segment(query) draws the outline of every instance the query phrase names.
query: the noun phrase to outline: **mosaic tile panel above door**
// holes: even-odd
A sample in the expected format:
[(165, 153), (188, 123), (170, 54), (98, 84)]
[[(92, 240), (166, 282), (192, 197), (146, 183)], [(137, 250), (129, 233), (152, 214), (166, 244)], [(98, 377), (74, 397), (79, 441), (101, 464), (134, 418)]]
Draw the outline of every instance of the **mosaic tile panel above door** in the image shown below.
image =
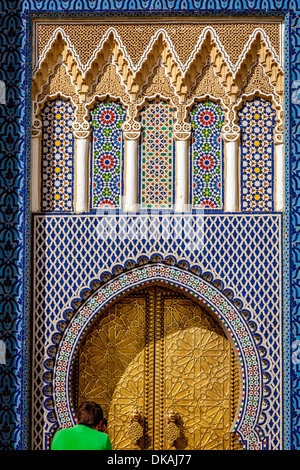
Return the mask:
[(160, 100), (155, 100), (147, 103), (140, 113), (140, 121), (142, 126), (142, 130), (140, 154), (140, 203), (142, 208), (171, 208), (173, 201), (174, 149), (173, 138), (173, 111), (169, 104)]
[(273, 210), (273, 205), (274, 197), (273, 193), (274, 183), (274, 143), (275, 111), (271, 102), (258, 97), (253, 100), (245, 102), (239, 112), (239, 123), (241, 127), (241, 200), (242, 210), (250, 211), (257, 210), (259, 211), (264, 210), (269, 211)]
[(222, 198), (223, 191), (222, 190), (222, 155), (221, 132), (224, 121), (224, 112), (220, 105), (208, 100), (207, 101), (199, 102), (194, 105), (190, 112), (190, 121), (192, 129), (191, 146), (192, 176), (192, 201), (193, 207), (204, 208), (218, 209), (222, 208), (223, 203)]
[(109, 100), (99, 102), (91, 111), (91, 126), (92, 130), (91, 161), (91, 208), (95, 209), (100, 208), (116, 208), (120, 207), (123, 153), (122, 125), (126, 117), (126, 111), (120, 102)]
[(46, 103), (41, 113), (42, 129), (42, 139), (41, 146), (42, 150), (41, 167), (41, 207), (42, 211), (73, 211), (74, 175), (74, 138), (72, 128), (74, 117), (74, 109), (71, 103), (61, 98)]

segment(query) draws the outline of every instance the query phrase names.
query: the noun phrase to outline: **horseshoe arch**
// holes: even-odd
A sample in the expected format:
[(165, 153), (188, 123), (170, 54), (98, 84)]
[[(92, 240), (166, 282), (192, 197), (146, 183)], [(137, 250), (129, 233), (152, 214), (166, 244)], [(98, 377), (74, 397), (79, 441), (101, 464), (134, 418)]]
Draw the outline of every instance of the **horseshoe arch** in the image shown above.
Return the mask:
[(76, 424), (70, 396), (70, 382), (71, 368), (77, 347), (84, 332), (101, 309), (124, 293), (140, 285), (155, 281), (160, 281), (181, 288), (199, 301), (211, 308), (220, 321), (238, 356), (242, 384), (241, 401), (232, 431), (238, 434), (246, 449), (262, 449), (262, 441), (257, 431), (262, 401), (262, 374), (259, 353), (255, 340), (245, 319), (234, 304), (219, 290), (207, 281), (192, 273), (173, 266), (159, 263), (136, 268), (129, 272), (123, 273), (100, 287), (83, 305), (71, 320), (63, 335), (57, 352), (53, 378), (54, 398), (54, 407), (59, 426), (63, 428)]

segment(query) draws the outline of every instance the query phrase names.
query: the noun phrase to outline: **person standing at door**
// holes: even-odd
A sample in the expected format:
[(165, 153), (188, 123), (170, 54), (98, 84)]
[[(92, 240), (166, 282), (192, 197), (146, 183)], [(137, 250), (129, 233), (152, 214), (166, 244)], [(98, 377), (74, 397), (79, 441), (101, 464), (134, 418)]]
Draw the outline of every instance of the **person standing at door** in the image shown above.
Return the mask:
[(103, 412), (101, 406), (94, 402), (85, 402), (78, 409), (76, 420), (77, 423), (74, 427), (62, 429), (56, 432), (52, 443), (51, 450), (112, 450), (111, 442), (108, 434), (100, 431), (103, 419)]
[(101, 428), (99, 430), (104, 433), (107, 433), (107, 423), (108, 425), (106, 418), (103, 418)]

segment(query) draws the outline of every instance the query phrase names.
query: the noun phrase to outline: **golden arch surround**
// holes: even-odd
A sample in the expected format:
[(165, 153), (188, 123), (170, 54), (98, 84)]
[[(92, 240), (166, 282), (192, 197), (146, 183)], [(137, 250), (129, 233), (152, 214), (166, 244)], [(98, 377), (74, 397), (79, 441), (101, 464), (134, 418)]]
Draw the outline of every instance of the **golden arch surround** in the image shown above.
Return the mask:
[(237, 355), (242, 376), (240, 381), (244, 387), (241, 393), (242, 399), (232, 431), (239, 435), (247, 449), (262, 449), (262, 443), (257, 432), (257, 426), (259, 419), (263, 389), (259, 353), (255, 340), (245, 319), (232, 302), (213, 285), (196, 275), (173, 266), (171, 267), (159, 263), (152, 265), (147, 265), (122, 274), (98, 289), (95, 294), (78, 310), (65, 331), (56, 356), (56, 363), (53, 382), (54, 392), (54, 406), (59, 426), (66, 427), (74, 424), (74, 413), (72, 407), (70, 377), (74, 358), (80, 341), (88, 327), (99, 311), (125, 292), (149, 282), (158, 281), (178, 287), (209, 307), (219, 319)]
[[(228, 450), (236, 447), (235, 436), (230, 430), (239, 402), (239, 375), (234, 354), (229, 341), (213, 313), (182, 290), (170, 285), (154, 282), (125, 293), (101, 311), (91, 323), (80, 344), (74, 361), (73, 378), (73, 405), (76, 410), (83, 401), (92, 400), (100, 402), (109, 423), (109, 433), (114, 450), (155, 449), (195, 449)], [(169, 441), (175, 431), (178, 435), (176, 442)], [(174, 421), (169, 421), (172, 415)]]

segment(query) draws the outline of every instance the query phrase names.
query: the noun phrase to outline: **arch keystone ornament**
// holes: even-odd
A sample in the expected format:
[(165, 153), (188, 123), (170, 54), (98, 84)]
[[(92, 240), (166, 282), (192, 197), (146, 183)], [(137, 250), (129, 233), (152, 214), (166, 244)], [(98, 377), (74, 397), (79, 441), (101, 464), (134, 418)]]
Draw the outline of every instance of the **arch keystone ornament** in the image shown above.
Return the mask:
[(109, 281), (98, 289), (92, 297), (88, 298), (71, 320), (62, 337), (56, 357), (53, 382), (54, 392), (54, 408), (59, 426), (63, 428), (76, 424), (72, 407), (70, 385), (71, 369), (77, 348), (86, 330), (99, 311), (121, 295), (138, 286), (153, 282), (161, 282), (178, 287), (209, 307), (219, 319), (234, 349), (236, 355), (241, 377), (240, 403), (237, 412), (231, 431), (237, 434), (245, 449), (252, 450), (258, 450), (263, 448), (263, 443), (259, 429), (259, 421), (262, 399), (263, 381), (259, 352), (253, 336), (245, 319), (234, 304), (221, 292), (214, 286), (202, 278), (178, 267), (158, 263), (136, 268)]

